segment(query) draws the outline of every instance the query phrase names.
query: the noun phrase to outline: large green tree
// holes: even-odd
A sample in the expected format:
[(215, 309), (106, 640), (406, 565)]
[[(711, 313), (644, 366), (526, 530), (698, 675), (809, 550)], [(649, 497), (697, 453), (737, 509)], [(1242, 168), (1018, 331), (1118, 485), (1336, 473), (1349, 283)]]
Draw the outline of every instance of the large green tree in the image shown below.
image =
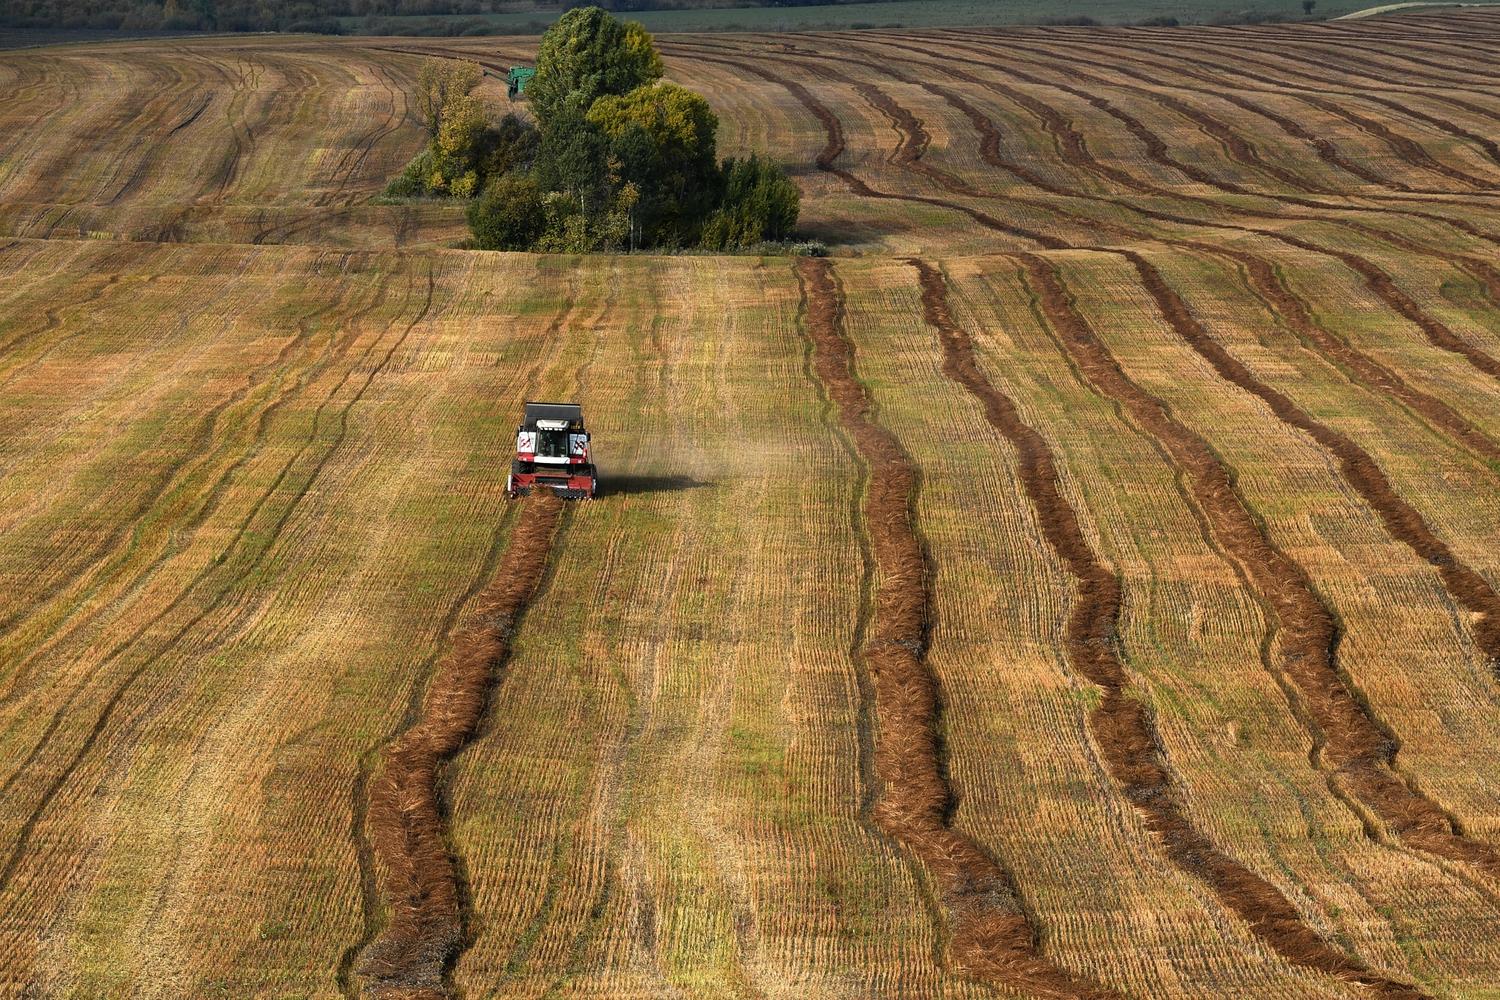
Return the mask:
[(619, 96), (604, 96), (595, 101), (585, 117), (609, 142), (608, 175), (613, 189), (632, 183), (639, 194), (633, 212), (644, 243), (681, 246), (696, 242), (701, 224), (718, 199), (720, 181), (715, 149), (718, 120), (705, 99), (694, 92), (663, 80)]
[(596, 6), (569, 10), (543, 34), (537, 57), (537, 72), (526, 92), (541, 127), (565, 107), (586, 113), (596, 99), (608, 95), (620, 95), (661, 78), (664, 66), (648, 32), (637, 22), (620, 22)]

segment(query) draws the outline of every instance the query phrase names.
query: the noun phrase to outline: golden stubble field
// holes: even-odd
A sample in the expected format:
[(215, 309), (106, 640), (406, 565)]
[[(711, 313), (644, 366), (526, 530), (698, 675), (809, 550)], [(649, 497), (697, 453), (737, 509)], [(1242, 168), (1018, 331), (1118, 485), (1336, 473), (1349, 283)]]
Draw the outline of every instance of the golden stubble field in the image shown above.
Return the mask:
[[(1500, 347), (1500, 15), (1469, 11), (1293, 26), (663, 37), (670, 75), (710, 97), (726, 153), (771, 149), (804, 189), (804, 231), (835, 245), (834, 258), (542, 257), (464, 252), (461, 207), (373, 200), (422, 140), (408, 97), (424, 54), (471, 56), (496, 73), (528, 55), (527, 39), (203, 38), (0, 52), (0, 839), (0, 995), (11, 997), (1006, 997), (1495, 998), (1500, 990)], [(605, 480), (600, 500), (569, 506), (503, 497), (512, 428), (525, 398), (582, 399)]]

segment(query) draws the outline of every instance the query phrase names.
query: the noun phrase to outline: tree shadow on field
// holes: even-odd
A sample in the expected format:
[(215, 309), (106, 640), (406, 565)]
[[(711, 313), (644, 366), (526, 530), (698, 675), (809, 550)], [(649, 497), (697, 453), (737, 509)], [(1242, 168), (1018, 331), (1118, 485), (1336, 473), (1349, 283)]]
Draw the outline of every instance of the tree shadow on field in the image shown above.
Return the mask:
[(600, 478), (597, 495), (601, 497), (672, 492), (676, 492), (714, 486), (711, 482), (697, 480), (685, 475), (664, 476), (633, 474), (605, 475)]

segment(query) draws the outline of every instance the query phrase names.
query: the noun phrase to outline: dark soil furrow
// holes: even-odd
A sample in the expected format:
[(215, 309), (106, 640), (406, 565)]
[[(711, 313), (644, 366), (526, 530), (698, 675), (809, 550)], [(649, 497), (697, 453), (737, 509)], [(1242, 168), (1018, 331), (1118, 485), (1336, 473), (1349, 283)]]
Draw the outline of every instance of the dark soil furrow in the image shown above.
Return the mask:
[(796, 265), (805, 303), (804, 324), (812, 346), (812, 367), (868, 471), (862, 526), (878, 575), (870, 617), (858, 658), (874, 692), (874, 768), (877, 785), (871, 815), (882, 830), (915, 855), (932, 875), (949, 922), (948, 952), (955, 965), (972, 977), (1000, 982), (1042, 996), (1094, 1000), (1116, 997), (1113, 991), (1083, 981), (1044, 960), (1013, 879), (979, 845), (949, 824), (954, 804), (943, 763), (938, 684), (925, 661), (931, 624), (930, 565), (914, 521), (919, 472), (892, 433), (876, 422), (873, 402), (857, 375), (855, 351), (844, 330), (842, 293), (829, 261), (805, 258)]
[(338, 178), (333, 190), (313, 200), (315, 205), (327, 206), (342, 198), (347, 202), (353, 200), (345, 195), (349, 186), (376, 145), (407, 122), (403, 109), (398, 109), (397, 103), (400, 90), (387, 71), (372, 63), (372, 70), (380, 79), (390, 107), (382, 123), (368, 131), (340, 161), (338, 165), (330, 174), (330, 178)]
[[(272, 360), (252, 370), (242, 388), (206, 413), (193, 440), (193, 447), (163, 472), (161, 477), (128, 513), (123, 512), (119, 525), (90, 552), (89, 558), (51, 582), (33, 598), (28, 613), (33, 614), (96, 567), (103, 567), (76, 601), (80, 606), (99, 588), (114, 579), (135, 543), (134, 534), (162, 497), (188, 480), (213, 452), (218, 417), (268, 379), (287, 373), (287, 365), (296, 350), (308, 344), (313, 327), (343, 302), (339, 298), (315, 308), (296, 322), (297, 332)], [(185, 545), (210, 517), (240, 470), (263, 446), (270, 421), (283, 406), (309, 385), (317, 373), (344, 358), (355, 337), (339, 345), (335, 334), (329, 351), (298, 373), (292, 385), (267, 403), (256, 417), (255, 433), (244, 451), (217, 478), (204, 494), (195, 511), (174, 527), (174, 535)], [(11, 684), (0, 700), (1, 709), (16, 696), (32, 663), (68, 637), (92, 626), (107, 607), (98, 607), (70, 625), (68, 619), (59, 622), (58, 631), (15, 664)], [(362, 317), (383, 303), (386, 293), (382, 287), (368, 303), (342, 317), (341, 327), (353, 327)], [(162, 550), (130, 583), (135, 590), (177, 550), (176, 546)], [(15, 628), (27, 615), (20, 612), (0, 620), (0, 634)]]
[(383, 767), (371, 785), (367, 819), (381, 893), (389, 913), (389, 921), (362, 956), (358, 969), (368, 993), (425, 996), (446, 996), (445, 974), (450, 959), (464, 939), (458, 873), (448, 848), (439, 785), (444, 766), (472, 739), (481, 721), (493, 689), (511, 651), (513, 639), (530, 602), (544, 576), (563, 511), (563, 501), (548, 493), (527, 500), (491, 581), (480, 594), (467, 624), (434, 670), (418, 719), (382, 750)]
[[(1080, 578), (1079, 605), (1093, 607), (1093, 617), (1080, 625), (1075, 643), (1078, 667), (1105, 691), (1105, 699), (1090, 719), (1120, 781), (1175, 865), (1209, 885), (1224, 903), (1245, 919), (1256, 934), (1287, 960), (1358, 983), (1380, 998), (1413, 998), (1425, 996), (1419, 989), (1375, 974), (1319, 936), (1275, 887), (1223, 852), (1191, 824), (1159, 743), (1149, 708), (1124, 693), (1127, 678), (1115, 652), (1120, 586), (1088, 549), (1060, 548), (1078, 528), (1074, 517), (1071, 530), (1055, 527), (1058, 547)], [(1280, 640), (1290, 672), (1302, 658), (1324, 656), (1336, 639), (1333, 622), (1307, 583), (1302, 570), (1267, 540), (1235, 490), (1233, 478), (1206, 442), (1175, 418), (1163, 403), (1130, 379), (1081, 313), (1077, 311), (1053, 264), (1033, 254), (1021, 258), (1044, 318), (1066, 353), (1097, 392), (1117, 403), (1170, 454), (1222, 546), (1240, 562), (1270, 600), (1281, 624)], [(1060, 501), (1055, 516), (1068, 518)]]

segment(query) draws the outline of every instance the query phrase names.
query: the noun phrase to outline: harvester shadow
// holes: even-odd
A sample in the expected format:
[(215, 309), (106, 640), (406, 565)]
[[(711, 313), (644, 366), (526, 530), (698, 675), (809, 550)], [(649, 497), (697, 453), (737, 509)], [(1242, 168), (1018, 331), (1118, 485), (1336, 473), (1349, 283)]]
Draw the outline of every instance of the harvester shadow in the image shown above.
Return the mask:
[(714, 486), (711, 482), (697, 480), (685, 475), (662, 476), (631, 474), (624, 475), (609, 475), (601, 478), (598, 491), (598, 497), (684, 491)]

